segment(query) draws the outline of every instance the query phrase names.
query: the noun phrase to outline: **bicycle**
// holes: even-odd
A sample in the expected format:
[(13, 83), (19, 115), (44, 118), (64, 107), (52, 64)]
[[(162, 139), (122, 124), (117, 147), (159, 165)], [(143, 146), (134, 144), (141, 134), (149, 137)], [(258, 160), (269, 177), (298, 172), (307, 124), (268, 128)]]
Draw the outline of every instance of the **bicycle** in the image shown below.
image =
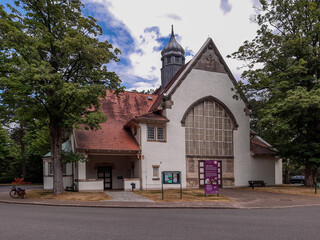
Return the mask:
[(14, 186), (11, 188), (11, 192), (10, 190), (9, 195), (13, 198), (18, 198), (23, 199), (25, 194), (26, 194), (25, 191), (25, 189), (20, 188), (16, 188), (16, 186)]

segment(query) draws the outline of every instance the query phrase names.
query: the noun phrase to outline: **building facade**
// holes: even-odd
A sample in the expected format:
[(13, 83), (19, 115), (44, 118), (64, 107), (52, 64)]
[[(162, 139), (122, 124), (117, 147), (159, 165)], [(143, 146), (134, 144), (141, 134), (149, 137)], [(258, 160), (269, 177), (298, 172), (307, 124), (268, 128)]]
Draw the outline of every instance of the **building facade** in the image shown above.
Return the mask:
[[(101, 109), (108, 118), (107, 122), (101, 124), (101, 129), (96, 131), (86, 130), (75, 130), (70, 139), (71, 150), (83, 153), (89, 161), (76, 163), (72, 166), (66, 166), (66, 178), (70, 176), (72, 170), (71, 186), (79, 191), (102, 191), (106, 189), (120, 189), (129, 190), (134, 182), (137, 189), (161, 189), (161, 171), (181, 171), (182, 188), (195, 188), (204, 187), (204, 160), (217, 160), (219, 164), (219, 187), (247, 186), (249, 180), (264, 180), (268, 186), (282, 183), (282, 161), (277, 157), (274, 149), (250, 129), (248, 103), (245, 96), (241, 95), (241, 100), (234, 99), (232, 89), (236, 87), (237, 83), (214, 43), (209, 37), (192, 60), (185, 64), (184, 50), (176, 40), (172, 29), (170, 41), (162, 51), (161, 87), (152, 94), (145, 94), (130, 92), (119, 93), (119, 97), (108, 90), (106, 98), (101, 99)], [(48, 172), (50, 160), (47, 156), (44, 160), (45, 189), (51, 189), (52, 185)], [(65, 181), (67, 188), (70, 181)]]

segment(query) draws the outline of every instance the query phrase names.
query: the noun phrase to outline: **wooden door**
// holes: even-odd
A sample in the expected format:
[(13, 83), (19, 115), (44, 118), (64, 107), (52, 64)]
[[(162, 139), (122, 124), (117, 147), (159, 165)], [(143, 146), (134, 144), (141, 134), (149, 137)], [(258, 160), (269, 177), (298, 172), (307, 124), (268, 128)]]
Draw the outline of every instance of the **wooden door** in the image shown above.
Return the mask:
[(112, 189), (112, 167), (107, 167), (103, 166), (105, 167), (98, 167), (98, 179), (103, 179), (104, 185), (104, 189)]

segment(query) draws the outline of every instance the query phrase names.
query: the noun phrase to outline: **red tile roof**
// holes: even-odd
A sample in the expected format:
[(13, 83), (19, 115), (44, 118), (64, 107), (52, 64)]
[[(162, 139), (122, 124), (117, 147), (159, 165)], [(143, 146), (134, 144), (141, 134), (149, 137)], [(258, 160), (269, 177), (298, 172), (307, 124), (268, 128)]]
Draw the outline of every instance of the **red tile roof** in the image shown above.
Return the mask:
[(136, 141), (129, 131), (124, 128), (124, 126), (128, 121), (137, 116), (141, 116), (147, 114), (157, 97), (157, 95), (136, 93), (132, 92), (126, 92), (120, 93), (118, 98), (113, 92), (107, 91), (107, 97), (101, 100), (101, 111), (104, 112), (108, 119), (106, 122), (101, 124), (101, 129), (95, 131), (87, 130), (75, 130), (76, 147), (79, 149), (98, 150), (110, 150), (133, 151), (138, 151), (140, 149)]
[(140, 120), (150, 120), (163, 121), (168, 122), (169, 120), (165, 117), (157, 113), (147, 113), (149, 114), (145, 114), (140, 116), (135, 117), (135, 119)]

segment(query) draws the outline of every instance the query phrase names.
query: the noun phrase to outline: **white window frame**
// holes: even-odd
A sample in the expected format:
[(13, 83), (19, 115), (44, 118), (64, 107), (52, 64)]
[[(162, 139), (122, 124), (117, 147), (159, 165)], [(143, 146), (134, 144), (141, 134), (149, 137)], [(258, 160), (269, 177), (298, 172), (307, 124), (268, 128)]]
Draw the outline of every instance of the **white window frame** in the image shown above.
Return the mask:
[[(157, 134), (157, 140), (160, 141), (165, 141), (165, 127), (158, 126), (157, 128), (156, 126), (157, 132), (156, 130)], [(162, 138), (159, 137), (159, 131), (160, 133), (159, 129), (162, 129)]]
[(152, 177), (153, 175), (153, 180), (160, 180), (160, 165), (152, 165), (153, 170), (153, 174)]
[[(147, 137), (148, 141), (156, 141), (156, 127), (154, 126), (147, 126)], [(149, 128), (152, 129), (153, 129), (153, 136), (151, 139), (151, 134), (149, 134)]]
[[(147, 141), (151, 141), (166, 142), (166, 126), (158, 125), (148, 125), (147, 128)], [(149, 128), (153, 128), (154, 134), (153, 133), (153, 138), (150, 138), (151, 135), (149, 135)], [(163, 137), (161, 138), (159, 138), (159, 131), (160, 133), (159, 129), (164, 129), (162, 130), (163, 132)]]

